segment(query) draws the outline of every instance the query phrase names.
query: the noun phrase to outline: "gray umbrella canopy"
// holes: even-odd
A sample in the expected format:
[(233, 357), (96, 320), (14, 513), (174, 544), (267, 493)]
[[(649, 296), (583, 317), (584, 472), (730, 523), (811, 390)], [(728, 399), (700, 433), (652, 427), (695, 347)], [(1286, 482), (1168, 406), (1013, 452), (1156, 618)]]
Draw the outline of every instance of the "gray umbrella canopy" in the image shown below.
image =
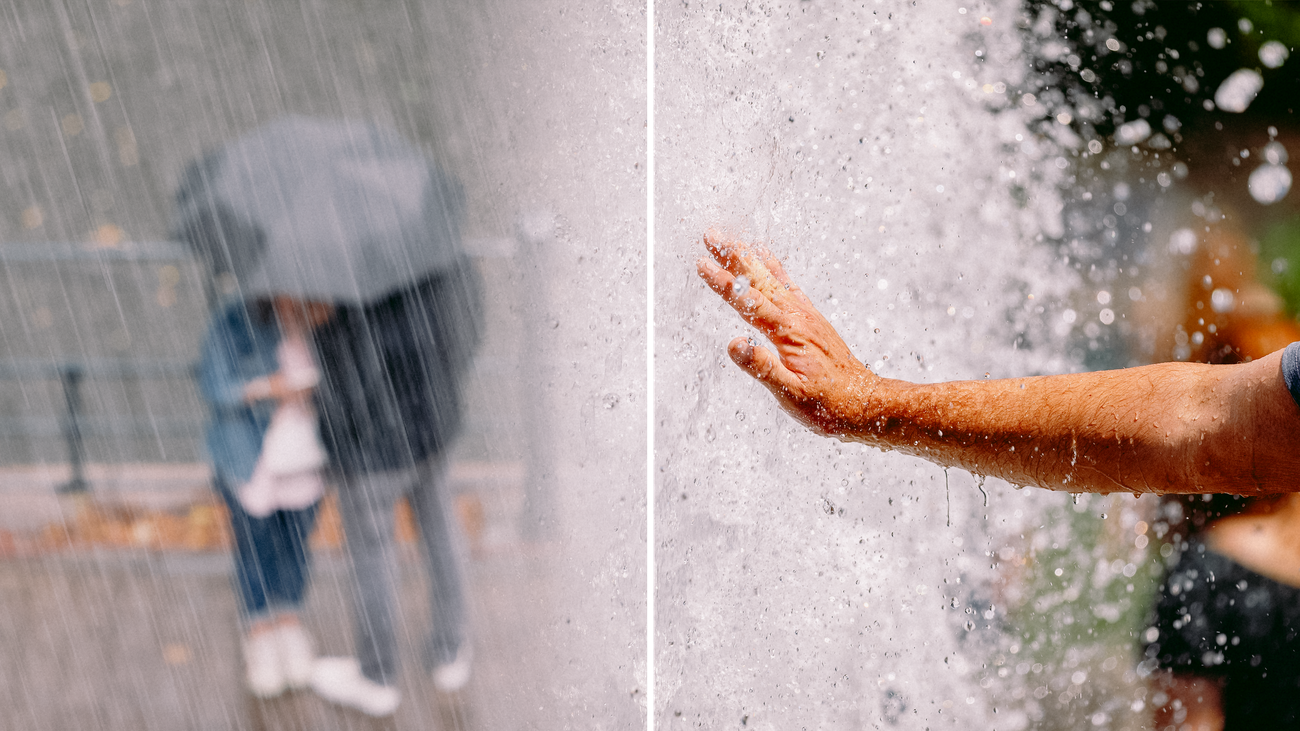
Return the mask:
[(459, 216), (463, 197), (457, 184), (396, 132), (373, 124), (290, 117), (260, 127), (188, 166), (177, 192), (173, 236), (192, 245), (216, 275), (232, 275), (240, 295), (247, 298), (283, 294), (305, 299), (345, 303), (368, 303), (454, 265), (460, 252)]

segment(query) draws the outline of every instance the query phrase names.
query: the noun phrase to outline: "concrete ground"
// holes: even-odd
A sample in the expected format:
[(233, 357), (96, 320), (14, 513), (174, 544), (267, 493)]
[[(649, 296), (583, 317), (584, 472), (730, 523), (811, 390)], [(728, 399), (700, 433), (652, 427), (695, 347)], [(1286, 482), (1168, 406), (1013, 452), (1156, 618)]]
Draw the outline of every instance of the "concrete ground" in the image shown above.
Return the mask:
[[(414, 650), (427, 625), (423, 572), (414, 547), (406, 546), (401, 561), (401, 612), (411, 651), (403, 653), (402, 706), (393, 718), (377, 720), (331, 706), (307, 691), (259, 702), (243, 691), (230, 558), (226, 552), (95, 547), (31, 552), (0, 559), (0, 643), (6, 658), (0, 665), (0, 729), (48, 730), (83, 729), (439, 729), (543, 729), (569, 727), (575, 705), (608, 703), (610, 699), (582, 695), (609, 695), (600, 682), (559, 687), (555, 665), (572, 664), (573, 647), (560, 647), (569, 618), (558, 611), (564, 549), (558, 542), (527, 541), (519, 536), (511, 488), (498, 486), (485, 504), (483, 536), (466, 563), (476, 656), (473, 679), (467, 689), (454, 697), (436, 693), (420, 671)], [(324, 655), (351, 653), (350, 593), (346, 563), (340, 550), (318, 550), (306, 621)], [(34, 500), (29, 490), (10, 493), (18, 503), (0, 507), (1, 523), (22, 520), (13, 510)], [(615, 702), (632, 708), (635, 697)]]

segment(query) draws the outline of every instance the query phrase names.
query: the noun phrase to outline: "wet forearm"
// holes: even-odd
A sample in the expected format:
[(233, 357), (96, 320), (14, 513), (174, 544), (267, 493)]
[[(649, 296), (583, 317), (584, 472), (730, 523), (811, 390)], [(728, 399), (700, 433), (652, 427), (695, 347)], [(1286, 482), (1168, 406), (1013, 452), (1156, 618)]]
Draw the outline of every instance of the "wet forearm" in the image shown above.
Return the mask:
[(1224, 371), (1193, 364), (1164, 364), (1144, 368), (1044, 377), (918, 385), (881, 379), (872, 390), (858, 427), (845, 437), (875, 446), (902, 451), (941, 464), (1004, 479), (1012, 483), (1081, 492), (1180, 492), (1203, 491), (1259, 492), (1263, 489), (1251, 478), (1255, 470), (1228, 450), (1205, 466), (1204, 445), (1217, 443), (1235, 426), (1230, 405), (1222, 402)]

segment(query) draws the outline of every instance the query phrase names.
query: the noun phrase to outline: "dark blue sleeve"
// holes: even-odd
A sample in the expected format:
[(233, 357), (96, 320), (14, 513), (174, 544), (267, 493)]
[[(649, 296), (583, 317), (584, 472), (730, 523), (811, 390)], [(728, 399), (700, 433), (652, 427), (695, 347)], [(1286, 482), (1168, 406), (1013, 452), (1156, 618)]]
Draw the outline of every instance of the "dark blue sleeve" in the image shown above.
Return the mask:
[(1294, 400), (1300, 406), (1300, 341), (1288, 346), (1283, 353), (1281, 368), (1285, 383)]

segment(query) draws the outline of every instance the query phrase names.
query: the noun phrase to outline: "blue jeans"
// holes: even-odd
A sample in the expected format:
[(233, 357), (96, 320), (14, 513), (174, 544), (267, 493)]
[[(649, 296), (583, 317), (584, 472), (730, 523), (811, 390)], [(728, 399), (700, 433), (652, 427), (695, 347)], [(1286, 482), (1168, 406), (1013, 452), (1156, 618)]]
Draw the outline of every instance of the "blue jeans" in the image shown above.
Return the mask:
[(243, 508), (230, 486), (219, 475), (213, 482), (229, 511), (234, 542), (235, 575), (234, 583), (242, 601), (241, 617), (247, 622), (270, 618), (274, 613), (299, 610), (303, 602), (309, 577), (308, 541), (316, 519), (318, 503), (302, 510), (276, 512), (264, 518), (251, 517)]
[(354, 584), (356, 648), (363, 675), (386, 686), (394, 684), (397, 672), (398, 628), (396, 624), (397, 560), (396, 552), (394, 507), (399, 497), (407, 497), (418, 528), (430, 591), (430, 632), (423, 649), (423, 664), (427, 670), (454, 659), (464, 637), (465, 612), (460, 562), (444, 498), (446, 464), (441, 458), (434, 458), (408, 469), (342, 476), (338, 496)]

